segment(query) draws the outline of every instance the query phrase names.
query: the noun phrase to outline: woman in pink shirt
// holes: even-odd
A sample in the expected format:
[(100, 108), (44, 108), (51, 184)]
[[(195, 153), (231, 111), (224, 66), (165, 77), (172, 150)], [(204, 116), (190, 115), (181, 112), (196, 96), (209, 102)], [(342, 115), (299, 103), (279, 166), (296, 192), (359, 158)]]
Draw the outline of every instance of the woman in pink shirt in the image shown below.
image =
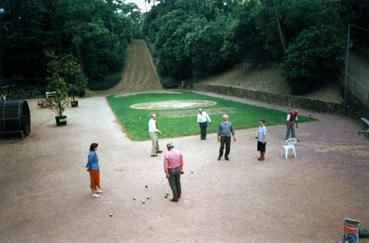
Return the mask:
[(171, 142), (166, 145), (168, 150), (169, 151), (165, 153), (164, 158), (164, 171), (165, 173), (172, 191), (173, 198), (170, 200), (173, 202), (178, 202), (181, 196), (181, 190), (180, 175), (183, 174), (183, 157), (180, 151), (174, 149), (174, 145)]

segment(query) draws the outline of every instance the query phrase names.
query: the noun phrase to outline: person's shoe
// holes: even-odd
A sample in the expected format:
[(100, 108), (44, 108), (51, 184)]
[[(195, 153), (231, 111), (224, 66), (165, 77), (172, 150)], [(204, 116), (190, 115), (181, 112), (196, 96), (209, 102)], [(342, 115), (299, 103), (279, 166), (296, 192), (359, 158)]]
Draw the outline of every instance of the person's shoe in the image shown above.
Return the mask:
[(98, 195), (100, 194), (94, 193), (92, 195), (93, 198), (100, 198), (102, 196)]
[(151, 157), (158, 157), (158, 155), (154, 154), (155, 155), (151, 155)]
[(169, 201), (173, 202), (178, 202), (178, 199), (174, 199), (174, 198)]
[(225, 160), (229, 161), (229, 157), (225, 157)]
[(218, 158), (219, 162), (221, 159), (220, 155)]
[(97, 190), (96, 188), (96, 193), (100, 193), (99, 194), (104, 192), (99, 188)]
[(158, 150), (158, 151), (155, 152), (157, 153), (162, 153), (162, 150)]
[(258, 158), (258, 161), (262, 161), (263, 159), (262, 158)]

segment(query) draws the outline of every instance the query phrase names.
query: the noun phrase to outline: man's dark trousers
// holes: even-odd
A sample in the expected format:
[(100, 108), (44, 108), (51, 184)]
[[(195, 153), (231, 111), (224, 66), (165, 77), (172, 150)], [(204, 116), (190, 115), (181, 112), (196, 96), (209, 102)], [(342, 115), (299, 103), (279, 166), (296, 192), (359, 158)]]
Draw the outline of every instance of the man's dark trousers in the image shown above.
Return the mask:
[(180, 168), (177, 168), (173, 169), (169, 169), (169, 173), (170, 177), (168, 178), (169, 184), (171, 188), (174, 200), (178, 200), (181, 196), (181, 191), (180, 174), (181, 170)]
[(226, 148), (225, 151), (225, 156), (227, 159), (230, 152), (231, 140), (231, 136), (227, 137), (229, 136), (221, 136), (220, 139), (220, 144), (219, 157), (220, 159), (223, 155), (224, 148), (224, 144)]
[(201, 135), (201, 139), (205, 140), (207, 135), (207, 122), (201, 122), (203, 123), (199, 123), (200, 127)]

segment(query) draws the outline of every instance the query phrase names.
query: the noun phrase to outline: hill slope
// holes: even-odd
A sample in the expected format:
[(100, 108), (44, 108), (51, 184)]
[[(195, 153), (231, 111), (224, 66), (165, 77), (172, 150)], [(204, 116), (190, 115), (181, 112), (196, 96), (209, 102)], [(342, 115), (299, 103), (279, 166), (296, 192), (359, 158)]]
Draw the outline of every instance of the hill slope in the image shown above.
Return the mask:
[(150, 52), (144, 40), (133, 40), (129, 46), (127, 55), (126, 62), (123, 72), (123, 76), (121, 80), (117, 85), (110, 89), (102, 91), (98, 91), (94, 92), (90, 91), (89, 90), (88, 95), (106, 95), (120, 93), (124, 93), (140, 91), (154, 90), (158, 90), (162, 89), (154, 64), (153, 64)]
[[(248, 69), (241, 66), (237, 66), (232, 69), (223, 73), (206, 79), (200, 82), (211, 85), (221, 85), (239, 87), (245, 89), (262, 91), (272, 93), (282, 94), (289, 95), (290, 91), (289, 85), (282, 75), (282, 70), (278, 67), (272, 67), (252, 69)], [(339, 86), (336, 84), (330, 84), (318, 90), (302, 96), (314, 99), (317, 99), (329, 102), (333, 102), (338, 103), (343, 102), (339, 92)]]

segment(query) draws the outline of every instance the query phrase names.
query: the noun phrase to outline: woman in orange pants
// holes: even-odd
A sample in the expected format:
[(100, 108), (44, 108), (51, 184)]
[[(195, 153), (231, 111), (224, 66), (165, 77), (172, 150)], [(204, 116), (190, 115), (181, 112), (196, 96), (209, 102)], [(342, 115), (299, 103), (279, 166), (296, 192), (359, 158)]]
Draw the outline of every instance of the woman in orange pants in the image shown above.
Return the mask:
[(92, 197), (94, 198), (98, 198), (103, 191), (101, 190), (100, 183), (100, 179), (99, 162), (98, 157), (96, 152), (97, 150), (98, 144), (93, 142), (90, 146), (90, 151), (88, 155), (88, 161), (86, 166), (88, 171), (90, 175), (90, 186), (92, 193)]

